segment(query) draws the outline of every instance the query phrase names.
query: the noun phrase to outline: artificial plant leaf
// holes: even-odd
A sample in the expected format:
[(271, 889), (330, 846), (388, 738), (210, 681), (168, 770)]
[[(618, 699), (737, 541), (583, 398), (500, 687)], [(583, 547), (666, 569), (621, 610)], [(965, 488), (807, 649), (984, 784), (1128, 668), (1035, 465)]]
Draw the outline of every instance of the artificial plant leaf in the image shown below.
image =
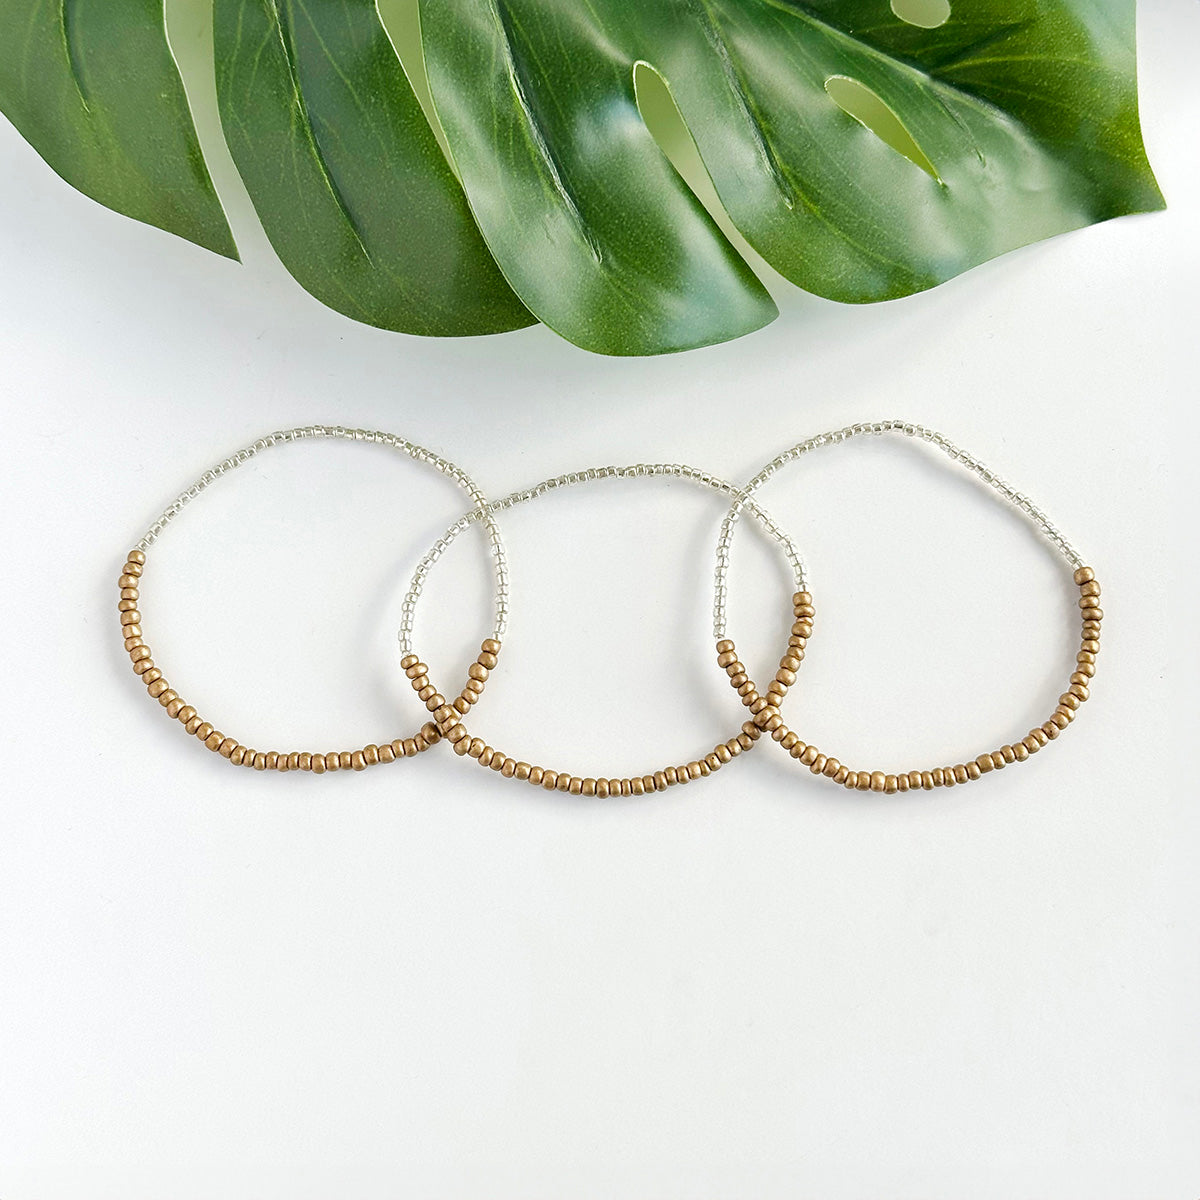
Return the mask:
[(816, 294), (847, 302), (879, 301), (916, 292), (1019, 245), (1113, 216), (1163, 206), (1141, 143), (1136, 103), (1133, 0), (957, 0), (944, 24), (932, 29), (908, 24), (883, 0), (422, 0), (421, 13), (432, 94), (469, 199), (489, 245), (519, 295), (542, 320), (583, 346), (626, 353), (671, 349), (734, 333), (720, 318), (748, 306), (737, 298), (738, 270), (718, 229), (690, 204), (681, 181), (655, 157), (635, 104), (634, 68), (646, 62), (665, 79), (731, 220), (760, 254), (786, 277)]
[(389, 329), (422, 334), (455, 335), (490, 333), (526, 326), (535, 320), (506, 283), (472, 219), (464, 194), (433, 134), (380, 19), (374, 0), (215, 0), (214, 23), (218, 100), (227, 142), (273, 246), (292, 275), (319, 300), (358, 320)]
[(237, 258), (235, 245), (200, 151), (183, 86), (167, 40), (162, 0), (0, 0), (0, 109), (57, 173), (76, 188), (110, 208), (177, 234), (221, 254)]
[(516, 293), (544, 323), (579, 346), (609, 354), (655, 354), (727, 340), (761, 327), (778, 313), (769, 294), (675, 170), (641, 119), (634, 90), (631, 30), (643, 24), (642, 6), (657, 7), (662, 0), (585, 3), (575, 0), (436, 0), (420, 5), (423, 46), (435, 105), (480, 228)]

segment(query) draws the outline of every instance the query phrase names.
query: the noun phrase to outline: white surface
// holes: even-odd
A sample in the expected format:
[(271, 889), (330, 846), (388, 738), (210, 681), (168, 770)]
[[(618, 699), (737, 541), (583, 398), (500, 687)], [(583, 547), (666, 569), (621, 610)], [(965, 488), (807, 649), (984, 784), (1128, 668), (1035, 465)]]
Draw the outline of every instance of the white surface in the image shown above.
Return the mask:
[[(219, 176), (248, 265), (239, 267), (102, 210), (61, 185), (12, 131), (0, 126), (5, 677), (0, 702), (5, 797), (0, 806), (0, 1194), (4, 1200), (391, 1197), (911, 1200), (1194, 1200), (1200, 1193), (1195, 736), (1195, 279), (1200, 257), (1195, 4), (1145, 4), (1140, 43), (1146, 141), (1171, 208), (1035, 245), (907, 302), (850, 309), (783, 291), (781, 320), (742, 342), (664, 360), (590, 358), (542, 330), (449, 344), (388, 335), (345, 321), (305, 296), (270, 257), (228, 169)], [(278, 426), (325, 420), (393, 429), (457, 459), (493, 495), (561, 471), (612, 461), (680, 459), (740, 480), (793, 440), (849, 421), (895, 415), (941, 428), (1038, 501), (1100, 571), (1109, 621), (1092, 701), (1068, 735), (1028, 764), (955, 791), (880, 799), (830, 788), (765, 744), (715, 778), (642, 801), (571, 801), (492, 776), (438, 748), (415, 762), (322, 778), (241, 773), (187, 740), (141, 693), (116, 637), (114, 576), (126, 549), (181, 486), (242, 442)], [(1060, 559), (941, 457), (890, 438), (824, 451), (763, 489), (762, 501), (800, 539), (813, 573), (818, 629), (788, 712), (810, 738), (853, 764), (929, 765), (988, 748), (1044, 718), (1073, 659), (1072, 593)], [(145, 581), (145, 631), (173, 683), (225, 729), (259, 746), (339, 748), (409, 730), (422, 715), (398, 677), (393, 632), (410, 565), (463, 505), (446, 481), (372, 447), (319, 444), (277, 449), (207, 492), (161, 539)], [(575, 489), (505, 516), (515, 588), (510, 638), (474, 724), (505, 750), (556, 767), (613, 775), (678, 762), (736, 730), (742, 713), (710, 658), (708, 587), (721, 501), (685, 485), (650, 481)], [(487, 623), (487, 583), (477, 539), (462, 538), (433, 578), (416, 635), (444, 688), (460, 675)], [(786, 584), (775, 558), (745, 529), (734, 546), (733, 634), (762, 675), (786, 635)]]

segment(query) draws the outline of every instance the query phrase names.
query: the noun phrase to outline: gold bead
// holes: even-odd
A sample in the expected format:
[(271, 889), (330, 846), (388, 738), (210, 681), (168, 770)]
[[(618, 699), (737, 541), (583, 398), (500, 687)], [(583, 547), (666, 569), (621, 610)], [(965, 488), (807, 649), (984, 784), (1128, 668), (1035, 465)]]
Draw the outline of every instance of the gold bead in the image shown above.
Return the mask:
[(127, 556), (127, 561), (140, 565), (144, 565), (146, 561), (146, 556), (144, 552), (138, 549), (130, 550)]
[(898, 780), (896, 774), (886, 774), (884, 780), (884, 792), (888, 794), (894, 794), (898, 789)]
[[(411, 653), (402, 657), (400, 666), (408, 673), (412, 667), (418, 664), (419, 660), (416, 655)], [(411, 679), (412, 674), (408, 675)], [(421, 672), (412, 672), (416, 674)]]
[(500, 653), (501, 646), (499, 641), (490, 638), (484, 640), (481, 645), (481, 652), (497, 655)]
[(310, 758), (310, 764), (312, 772), (319, 775), (325, 773), (326, 769), (325, 759), (323, 754), (312, 754)]
[(229, 754), (229, 761), (235, 765), (242, 765), (248, 748), (238, 743)]
[(163, 693), (168, 690), (168, 682), (162, 677), (150, 683), (147, 690), (150, 696), (157, 698)]
[(378, 752), (379, 762), (384, 764), (393, 762), (397, 757), (392, 745), (388, 743), (378, 746)]
[(1099, 584), (1095, 579), (1087, 582), (1080, 587), (1081, 596), (1099, 596), (1102, 592)]
[(982, 773), (977, 762), (972, 761), (965, 764), (969, 781), (970, 780), (978, 779)]
[(869, 780), (870, 790), (879, 792), (883, 791), (886, 783), (886, 774), (880, 771), (874, 771), (870, 773)]
[(1093, 570), (1089, 567), (1080, 567), (1074, 573), (1074, 582), (1078, 585), (1082, 585), (1096, 579)]
[(353, 752), (350, 756), (350, 765), (354, 771), (359, 771), (365, 770), (368, 765), (362, 750)]
[(956, 784), (963, 784), (968, 782), (969, 778), (965, 764), (958, 764), (953, 769), (954, 779)]

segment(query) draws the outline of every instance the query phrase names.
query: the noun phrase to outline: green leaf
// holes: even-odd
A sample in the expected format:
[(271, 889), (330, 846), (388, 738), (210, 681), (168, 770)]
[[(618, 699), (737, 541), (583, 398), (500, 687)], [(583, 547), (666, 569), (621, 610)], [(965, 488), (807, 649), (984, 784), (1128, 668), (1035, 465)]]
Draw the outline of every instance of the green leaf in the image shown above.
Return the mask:
[(1136, 108), (1132, 0), (960, 0), (944, 25), (931, 29), (909, 24), (877, 0), (422, 0), (425, 45), (434, 102), (484, 236), (520, 296), (541, 319), (583, 346), (619, 352), (653, 352), (735, 335), (753, 324), (754, 293), (717, 229), (691, 202), (686, 187), (657, 157), (635, 109), (634, 66), (647, 62), (665, 79), (733, 224), (774, 268), (810, 292), (847, 302), (877, 301), (914, 293), (1019, 245), (1120, 214), (1163, 205), (1142, 148)]
[(0, 109), (62, 178), (108, 207), (180, 235), (218, 253), (237, 258), (236, 248), (199, 149), (185, 93), (167, 41), (162, 0), (0, 0)]
[(726, 340), (762, 326), (777, 314), (769, 294), (671, 165), (642, 120), (632, 82), (638, 39), (627, 35), (644, 21), (643, 4), (618, 0), (613, 9), (575, 0), (437, 0), (421, 7), (423, 39), (433, 99), (480, 228), (518, 295), (541, 320), (579, 346), (609, 354), (653, 354)]
[(450, 169), (394, 51), (373, 0), (215, 0), (214, 23), (219, 106), (228, 144), (271, 242), (288, 269), (307, 290), (328, 305), (363, 322), (405, 332), (446, 335), (490, 333), (526, 326), (534, 320), (506, 283), (472, 219), (460, 184)]

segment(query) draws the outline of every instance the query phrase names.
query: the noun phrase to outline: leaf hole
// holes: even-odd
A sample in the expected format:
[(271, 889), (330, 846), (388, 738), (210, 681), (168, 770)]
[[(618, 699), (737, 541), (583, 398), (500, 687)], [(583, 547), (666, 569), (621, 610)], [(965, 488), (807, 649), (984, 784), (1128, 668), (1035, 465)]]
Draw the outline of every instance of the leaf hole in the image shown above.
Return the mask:
[(940, 183), (937, 170), (896, 114), (874, 91), (859, 81), (845, 76), (835, 75), (826, 79), (824, 87), (831, 99), (845, 112), (867, 128), (889, 146)]
[(937, 28), (946, 23), (951, 14), (950, 0), (890, 0), (890, 6), (894, 14), (901, 20), (911, 25), (927, 29)]
[(725, 236), (761, 276), (772, 271), (747, 242), (724, 207), (690, 130), (674, 99), (667, 82), (653, 66), (643, 60), (634, 63), (633, 76), (635, 100), (643, 121), (654, 140), (688, 187), (704, 207)]
[(448, 164), (456, 177), (461, 177), (434, 106), (424, 56), (418, 0), (378, 0), (376, 7), (378, 14), (407, 78)]

